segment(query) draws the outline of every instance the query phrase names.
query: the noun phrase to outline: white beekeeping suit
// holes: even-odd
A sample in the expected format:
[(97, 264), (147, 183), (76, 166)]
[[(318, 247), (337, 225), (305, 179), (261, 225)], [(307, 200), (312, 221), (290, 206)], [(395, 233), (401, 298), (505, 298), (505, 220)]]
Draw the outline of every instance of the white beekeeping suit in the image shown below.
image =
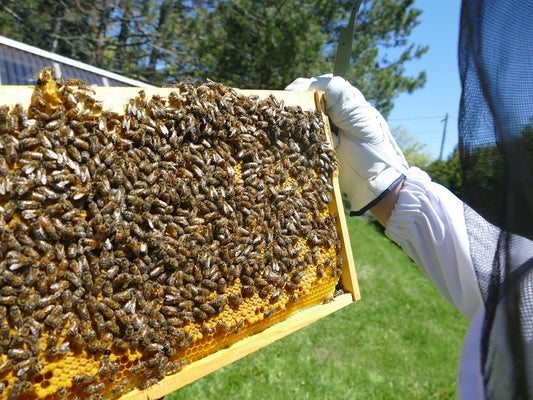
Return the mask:
[(287, 90), (320, 90), (325, 92), (326, 112), (340, 131), (336, 146), (341, 188), (348, 195), (354, 216), (370, 209), (386, 227), (385, 233), (402, 247), (440, 291), (471, 323), (463, 343), (458, 376), (458, 394), (460, 399), (533, 399), (533, 27), (533, 1), (464, 0), (462, 5), (459, 62), (463, 91), (460, 104), (459, 147), (463, 172), (463, 193), (462, 201), (445, 188), (433, 182), (426, 173), (415, 167), (410, 167), (392, 137), (385, 121), (356, 88), (342, 78), (325, 75), (315, 78), (298, 78)]

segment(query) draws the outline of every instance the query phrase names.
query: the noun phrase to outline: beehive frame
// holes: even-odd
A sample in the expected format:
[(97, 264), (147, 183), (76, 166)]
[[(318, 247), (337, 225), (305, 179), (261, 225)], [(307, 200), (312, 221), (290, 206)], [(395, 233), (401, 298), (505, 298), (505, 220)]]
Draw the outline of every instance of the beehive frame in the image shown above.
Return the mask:
[[(338, 296), (331, 302), (314, 306), (295, 315), (249, 337), (243, 339), (224, 349), (186, 366), (180, 371), (163, 379), (157, 383), (143, 390), (134, 390), (122, 396), (123, 399), (153, 399), (161, 397), (228, 364), (341, 308), (360, 298), (351, 249), (345, 221), (337, 177), (333, 176), (333, 193), (332, 212), (339, 216), (337, 228), (342, 242), (342, 254), (343, 266), (342, 283), (346, 293)], [(240, 90), (241, 94), (263, 97), (272, 95), (281, 100), (287, 105), (298, 105), (305, 109), (317, 109), (321, 111), (322, 93), (273, 91), (250, 91)], [(102, 100), (105, 106), (113, 109), (121, 113), (125, 100), (137, 96), (139, 88), (95, 88), (96, 96)], [(8, 105), (20, 104), (25, 105), (29, 103), (34, 87), (0, 87), (1, 103)], [(172, 89), (160, 89), (143, 89), (147, 97), (154, 95), (167, 96)], [(331, 142), (331, 134), (327, 121), (322, 113), (325, 123), (324, 133)]]

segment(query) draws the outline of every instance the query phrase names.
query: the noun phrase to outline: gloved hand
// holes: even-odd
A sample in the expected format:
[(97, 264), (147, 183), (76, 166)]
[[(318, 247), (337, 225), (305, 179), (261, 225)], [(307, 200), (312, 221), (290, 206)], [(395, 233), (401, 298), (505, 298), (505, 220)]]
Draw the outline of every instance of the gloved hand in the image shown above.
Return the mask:
[(404, 179), (409, 166), (403, 154), (391, 134), (386, 122), (379, 112), (367, 102), (361, 92), (343, 78), (329, 74), (313, 78), (299, 78), (289, 85), (285, 90), (308, 90), (325, 91), (326, 112), (332, 121), (339, 129), (339, 141), (335, 147), (339, 164), (339, 180), (342, 192), (347, 193), (351, 206), (351, 215), (361, 215), (376, 204), (399, 184)]

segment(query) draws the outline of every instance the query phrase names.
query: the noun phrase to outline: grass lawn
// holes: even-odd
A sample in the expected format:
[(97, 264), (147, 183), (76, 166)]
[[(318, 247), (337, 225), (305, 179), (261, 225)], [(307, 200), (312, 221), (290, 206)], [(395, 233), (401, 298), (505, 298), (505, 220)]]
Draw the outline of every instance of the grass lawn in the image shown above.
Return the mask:
[(359, 301), (293, 334), (167, 396), (166, 400), (231, 399), (292, 399), (296, 400), (305, 399), (454, 399), (457, 366), (462, 339), (468, 324), (422, 275), (412, 261), (371, 222), (364, 218), (348, 218), (348, 225), (362, 297)]

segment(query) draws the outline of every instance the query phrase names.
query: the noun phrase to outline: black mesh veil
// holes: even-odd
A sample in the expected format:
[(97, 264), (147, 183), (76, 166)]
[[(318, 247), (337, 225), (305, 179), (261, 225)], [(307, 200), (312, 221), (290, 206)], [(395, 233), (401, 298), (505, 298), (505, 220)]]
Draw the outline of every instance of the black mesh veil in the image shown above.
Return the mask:
[(481, 365), (487, 399), (533, 399), (533, 108), (533, 0), (463, 0), (459, 49), (459, 65), (463, 90), (461, 100), (459, 128), (459, 142), (463, 179), (463, 197), (472, 257), (485, 304), (486, 311), (481, 342)]

